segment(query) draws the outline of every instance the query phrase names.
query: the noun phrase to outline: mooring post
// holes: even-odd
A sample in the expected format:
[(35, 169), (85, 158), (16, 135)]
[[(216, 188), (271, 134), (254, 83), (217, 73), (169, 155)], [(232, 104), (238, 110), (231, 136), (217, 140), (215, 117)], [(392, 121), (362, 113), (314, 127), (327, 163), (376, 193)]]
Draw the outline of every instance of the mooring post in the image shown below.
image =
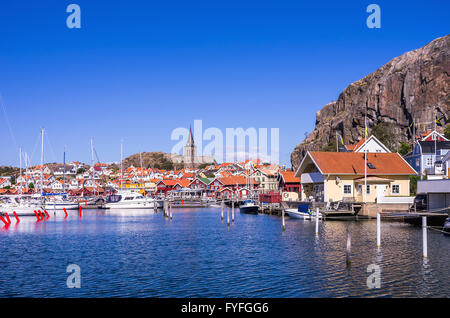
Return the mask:
[(225, 219), (224, 218), (224, 212), (223, 214), (224, 206), (224, 201), (222, 198), (221, 207), (221, 220)]
[(283, 208), (282, 213), (282, 229), (284, 232), (286, 228), (285, 225), (285, 211)]
[(173, 201), (171, 200), (169, 204), (169, 208), (170, 218), (171, 220), (173, 218), (172, 209)]
[(235, 203), (233, 199), (232, 204), (232, 222), (234, 222), (234, 207)]
[(315, 234), (318, 235), (319, 233), (319, 208), (316, 208), (316, 219), (315, 230)]
[(423, 239), (423, 257), (425, 258), (429, 257), (427, 255), (427, 218), (426, 216), (422, 216), (422, 221)]
[(377, 247), (381, 247), (381, 217), (379, 212), (377, 212)]
[(227, 206), (227, 225), (229, 226), (230, 225), (229, 214), (229, 209)]
[(351, 249), (351, 237), (350, 232), (351, 231), (347, 230), (347, 238), (346, 255), (346, 262), (347, 266), (350, 265), (351, 261), (350, 259)]

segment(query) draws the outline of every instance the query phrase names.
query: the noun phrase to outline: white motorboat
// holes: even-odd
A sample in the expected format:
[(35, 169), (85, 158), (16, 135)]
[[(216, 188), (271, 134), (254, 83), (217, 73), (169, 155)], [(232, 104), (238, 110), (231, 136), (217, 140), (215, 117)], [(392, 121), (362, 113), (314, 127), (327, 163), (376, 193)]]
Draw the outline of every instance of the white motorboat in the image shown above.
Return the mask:
[(154, 209), (156, 203), (156, 199), (144, 197), (141, 193), (136, 192), (127, 191), (129, 192), (120, 192), (116, 194), (109, 196), (106, 205), (105, 203), (105, 208), (110, 209)]
[[(312, 219), (316, 217), (316, 212), (306, 212), (300, 211), (297, 209), (286, 209), (285, 211), (288, 215), (289, 217), (299, 219), (306, 219), (308, 220)], [(319, 219), (322, 219), (322, 215), (323, 214), (319, 213)]]

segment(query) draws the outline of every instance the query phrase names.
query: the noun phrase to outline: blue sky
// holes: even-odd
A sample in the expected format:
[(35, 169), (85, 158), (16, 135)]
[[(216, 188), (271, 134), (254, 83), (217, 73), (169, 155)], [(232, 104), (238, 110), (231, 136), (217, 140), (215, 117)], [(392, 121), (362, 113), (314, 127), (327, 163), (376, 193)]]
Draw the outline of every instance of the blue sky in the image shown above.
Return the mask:
[[(32, 156), (32, 163), (39, 163), (39, 150), (36, 146), (40, 128), (45, 127), (48, 134), (45, 156), (48, 162), (61, 161), (63, 150), (66, 145), (68, 160), (90, 161), (90, 140), (92, 136), (100, 160), (105, 162), (118, 161), (120, 157), (120, 139), (124, 140), (124, 156), (141, 151), (169, 151), (176, 142), (169, 139), (173, 128), (192, 125), (195, 119), (202, 119), (204, 128), (280, 128), (280, 162), (290, 166), (290, 153), (314, 127), (315, 113), (327, 103), (335, 99), (347, 85), (363, 77), (402, 53), (422, 46), (436, 38), (449, 33), (450, 1), (328, 1), (312, 2), (290, 1), (106, 1), (49, 1), (2, 1), (0, 5), (0, 91), (11, 127), (11, 135), (4, 112), (0, 110), (0, 165), (18, 165), (18, 145)], [(81, 7), (82, 29), (66, 28), (66, 6), (75, 2)], [(367, 29), (366, 6), (376, 2), (381, 8), (381, 29)]]

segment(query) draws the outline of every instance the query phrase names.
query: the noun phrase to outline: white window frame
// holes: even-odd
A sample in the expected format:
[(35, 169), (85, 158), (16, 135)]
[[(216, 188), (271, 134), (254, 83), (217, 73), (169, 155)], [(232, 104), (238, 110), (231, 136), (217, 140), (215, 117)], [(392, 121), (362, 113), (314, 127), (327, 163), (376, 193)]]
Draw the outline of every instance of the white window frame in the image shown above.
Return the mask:
[(426, 166), (431, 167), (433, 166), (433, 157), (427, 157), (426, 160)]
[[(343, 193), (344, 197), (346, 195), (353, 195), (353, 185), (351, 184), (344, 184), (342, 188)], [(345, 191), (345, 187), (348, 186), (350, 187), (350, 193), (346, 193)]]
[[(391, 187), (391, 194), (393, 195), (402, 193), (401, 192), (401, 185), (399, 184), (392, 184)], [(398, 186), (398, 192), (394, 192), (394, 187), (397, 186)]]

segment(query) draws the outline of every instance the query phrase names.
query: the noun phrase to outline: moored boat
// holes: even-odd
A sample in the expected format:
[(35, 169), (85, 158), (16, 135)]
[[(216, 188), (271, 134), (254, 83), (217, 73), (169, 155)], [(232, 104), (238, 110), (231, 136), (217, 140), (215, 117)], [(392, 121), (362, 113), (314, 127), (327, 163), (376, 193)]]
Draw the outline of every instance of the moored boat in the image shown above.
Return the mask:
[(243, 205), (240, 206), (240, 211), (241, 213), (254, 214), (258, 214), (259, 208), (255, 201), (251, 200), (246, 200)]
[[(303, 219), (309, 219), (309, 220), (316, 217), (316, 212), (311, 213), (310, 211), (300, 211), (300, 209), (286, 209), (285, 211), (288, 215), (290, 218)], [(323, 214), (319, 213), (319, 219), (322, 219), (322, 215)]]
[(155, 199), (145, 197), (141, 194), (137, 192), (125, 191), (120, 191), (116, 194), (109, 196), (106, 205), (105, 203), (105, 208), (110, 209), (153, 209), (157, 203)]
[(443, 230), (444, 234), (449, 235), (450, 235), (450, 218), (447, 218), (445, 221), (443, 228)]

